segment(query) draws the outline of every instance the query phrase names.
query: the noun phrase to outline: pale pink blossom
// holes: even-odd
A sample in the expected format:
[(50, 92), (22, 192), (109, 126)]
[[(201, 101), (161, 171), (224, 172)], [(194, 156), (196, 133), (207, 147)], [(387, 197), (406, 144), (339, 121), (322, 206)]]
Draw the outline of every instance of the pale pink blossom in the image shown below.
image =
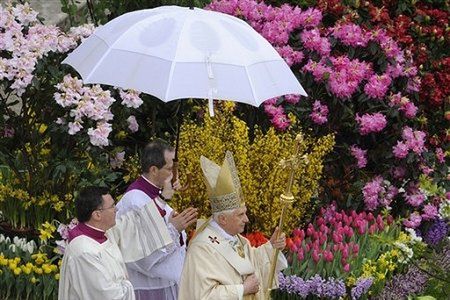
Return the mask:
[(88, 136), (89, 134), (91, 144), (95, 146), (108, 146), (109, 142), (108, 137), (111, 131), (112, 131), (112, 127), (111, 124), (104, 122), (99, 122), (101, 123), (97, 123), (97, 127), (95, 129), (93, 128), (89, 128), (88, 131)]
[(139, 127), (139, 126), (136, 120), (135, 116), (130, 116), (127, 118), (128, 128), (129, 128), (132, 133), (133, 131), (133, 133), (138, 131)]
[(120, 89), (119, 93), (122, 100), (121, 104), (127, 106), (125, 107), (134, 108), (138, 108), (143, 104), (143, 100), (139, 97), (140, 93), (134, 90), (129, 90), (126, 92)]
[(116, 152), (114, 156), (110, 158), (110, 164), (112, 169), (116, 169), (121, 167), (125, 161), (124, 156), (125, 158), (125, 151), (120, 151), (122, 152)]

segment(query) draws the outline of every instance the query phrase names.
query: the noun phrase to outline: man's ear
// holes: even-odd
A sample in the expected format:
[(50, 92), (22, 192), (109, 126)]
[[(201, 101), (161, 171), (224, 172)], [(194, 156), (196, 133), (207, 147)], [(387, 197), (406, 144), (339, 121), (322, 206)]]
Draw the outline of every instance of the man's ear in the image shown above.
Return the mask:
[(95, 221), (100, 221), (101, 219), (101, 215), (99, 210), (94, 210), (91, 215), (91, 219)]
[(221, 225), (226, 225), (227, 222), (225, 214), (219, 214), (218, 217), (218, 224)]
[(155, 166), (150, 166), (148, 170), (148, 173), (153, 175), (157, 173), (156, 172), (158, 171), (158, 168)]

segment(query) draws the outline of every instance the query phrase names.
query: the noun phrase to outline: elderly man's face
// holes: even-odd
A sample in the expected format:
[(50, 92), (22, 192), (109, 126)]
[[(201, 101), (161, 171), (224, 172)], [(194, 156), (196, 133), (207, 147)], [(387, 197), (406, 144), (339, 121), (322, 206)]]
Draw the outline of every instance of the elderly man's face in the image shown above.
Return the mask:
[(249, 220), (246, 214), (247, 208), (244, 206), (234, 210), (234, 212), (230, 214), (224, 214), (223, 216), (223, 220), (222, 224), (220, 224), (225, 231), (229, 234), (233, 236), (237, 234), (239, 234), (243, 232), (245, 228), (245, 225)]

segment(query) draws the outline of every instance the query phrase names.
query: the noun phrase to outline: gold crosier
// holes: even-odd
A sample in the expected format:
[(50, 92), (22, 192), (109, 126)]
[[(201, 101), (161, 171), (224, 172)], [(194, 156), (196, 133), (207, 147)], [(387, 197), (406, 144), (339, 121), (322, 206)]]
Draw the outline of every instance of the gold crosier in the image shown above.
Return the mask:
[[(285, 191), (281, 194), (280, 199), (282, 205), (282, 209), (279, 222), (278, 229), (279, 227), (278, 235), (282, 232), (284, 223), (284, 219), (290, 205), (294, 202), (294, 198), (291, 191), (294, 180), (294, 176), (295, 172), (303, 163), (308, 164), (308, 159), (306, 154), (300, 156), (303, 144), (303, 138), (302, 134), (297, 134), (295, 141), (295, 147), (294, 154), (288, 159), (284, 159), (280, 161), (281, 167), (289, 172), (289, 179), (286, 186)], [(280, 250), (276, 248), (271, 261), (271, 265), (267, 287), (266, 295), (266, 299), (270, 299), (271, 289), (273, 283), (277, 260)], [(277, 239), (280, 236), (276, 236)]]

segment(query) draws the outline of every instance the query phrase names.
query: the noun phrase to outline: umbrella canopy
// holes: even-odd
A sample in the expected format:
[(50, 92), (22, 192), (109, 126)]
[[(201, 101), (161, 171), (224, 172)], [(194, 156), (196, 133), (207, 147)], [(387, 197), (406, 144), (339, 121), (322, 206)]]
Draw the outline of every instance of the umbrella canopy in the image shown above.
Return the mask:
[(166, 102), (176, 99), (187, 98), (208, 98), (210, 103), (210, 112), (212, 112), (212, 99), (231, 100), (258, 106), (267, 99), (287, 94), (307, 95), (290, 68), (271, 45), (247, 23), (237, 18), (222, 13), (195, 8), (172, 6), (164, 6), (156, 8), (130, 12), (116, 18), (99, 28), (62, 62), (72, 66), (79, 72), (85, 83), (96, 83), (112, 85), (126, 89), (132, 89), (150, 94)]

